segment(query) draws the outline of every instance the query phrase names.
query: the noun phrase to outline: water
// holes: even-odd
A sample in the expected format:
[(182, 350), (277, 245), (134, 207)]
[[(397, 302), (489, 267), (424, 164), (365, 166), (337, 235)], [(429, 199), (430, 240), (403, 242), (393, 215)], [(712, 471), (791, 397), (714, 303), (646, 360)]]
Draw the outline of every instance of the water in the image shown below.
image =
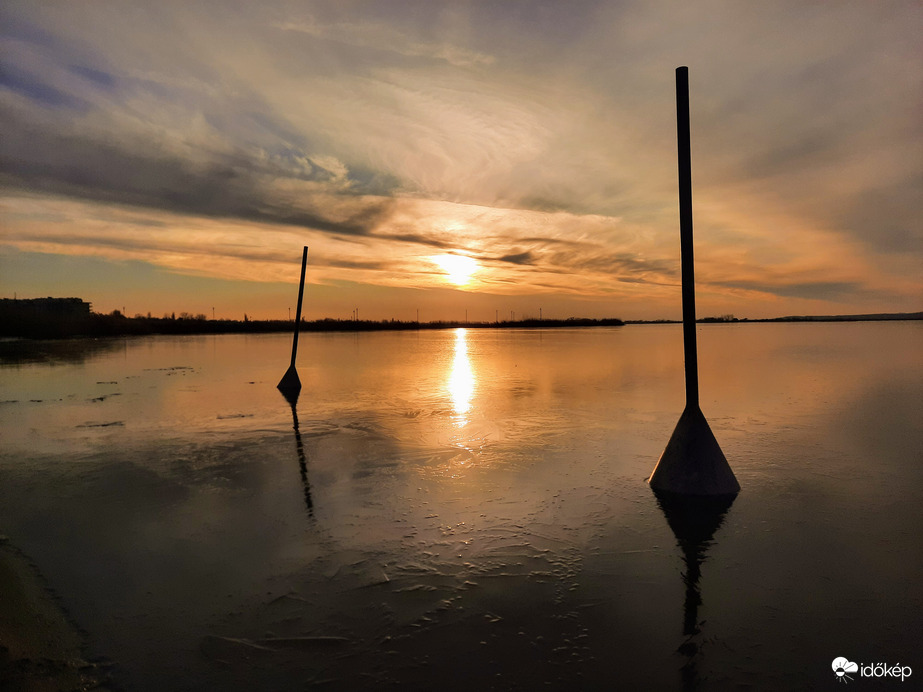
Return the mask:
[(304, 389), (294, 408), (274, 388), (289, 363), (290, 336), (167, 337), (3, 347), (0, 400), (0, 531), (32, 558), (88, 640), (90, 654), (112, 662), (113, 682), (126, 690), (444, 689), (806, 689), (833, 684), (832, 659), (909, 664), (923, 676), (923, 548), (919, 539), (923, 475), (923, 323), (848, 323), (710, 325), (699, 328), (702, 407), (743, 488), (733, 505), (696, 536), (683, 535), (687, 521), (665, 513), (645, 483), (683, 409), (681, 328), (674, 325), (541, 331), (491, 330), (301, 335), (298, 367)]

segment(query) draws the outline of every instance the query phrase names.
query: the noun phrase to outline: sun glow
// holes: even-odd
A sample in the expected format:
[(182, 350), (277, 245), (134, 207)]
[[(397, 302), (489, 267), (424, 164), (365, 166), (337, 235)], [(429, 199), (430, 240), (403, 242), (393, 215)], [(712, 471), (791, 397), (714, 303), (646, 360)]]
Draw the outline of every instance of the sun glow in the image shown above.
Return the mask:
[(447, 273), (447, 277), (449, 281), (457, 285), (461, 286), (466, 284), (470, 281), (471, 277), (478, 268), (478, 264), (473, 258), (461, 255), (446, 255), (435, 256), (431, 258), (441, 269)]

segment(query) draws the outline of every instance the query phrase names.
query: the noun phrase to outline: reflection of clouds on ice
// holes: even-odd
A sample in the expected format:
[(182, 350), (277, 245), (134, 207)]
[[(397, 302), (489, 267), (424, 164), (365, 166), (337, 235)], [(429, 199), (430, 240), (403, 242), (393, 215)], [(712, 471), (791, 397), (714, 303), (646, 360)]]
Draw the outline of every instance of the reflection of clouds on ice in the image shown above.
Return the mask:
[(471, 400), (475, 386), (475, 376), (468, 355), (465, 329), (456, 329), (456, 339), (454, 347), (454, 358), (448, 382), (448, 388), (453, 400), (453, 408), (458, 417), (457, 423), (459, 427), (463, 426), (468, 422), (466, 416), (471, 407)]

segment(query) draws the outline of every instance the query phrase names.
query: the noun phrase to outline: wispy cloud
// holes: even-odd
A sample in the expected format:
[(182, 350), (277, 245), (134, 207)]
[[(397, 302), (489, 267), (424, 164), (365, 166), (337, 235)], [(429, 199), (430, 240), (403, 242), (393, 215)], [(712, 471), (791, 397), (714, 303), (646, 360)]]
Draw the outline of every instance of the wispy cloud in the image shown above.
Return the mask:
[(705, 305), (768, 310), (812, 304), (918, 308), (923, 247), (923, 141), (918, 108), (923, 86), (919, 40), (923, 11), (913, 2), (753, 5), (721, 0), (685, 4), (627, 1), (616, 3), (371, 3), (239, 6), (123, 3), (117, 7), (5, 3), (1, 22), (0, 127), (3, 244), (46, 252), (141, 258), (180, 271), (251, 280), (277, 275), (290, 244), (311, 241), (319, 280), (431, 289), (439, 281), (426, 258), (435, 252), (462, 251), (483, 264), (469, 290), (509, 294), (554, 291), (581, 297), (617, 296), (657, 306), (677, 289), (677, 265), (673, 67), (686, 62), (692, 70), (694, 200), (699, 278)]
[(458, 67), (467, 67), (481, 65), (488, 65), (494, 62), (494, 58), (490, 55), (469, 50), (447, 42), (428, 42), (413, 39), (403, 32), (392, 27), (381, 24), (350, 22), (320, 23), (309, 17), (298, 21), (288, 21), (280, 22), (275, 25), (281, 30), (299, 32), (315, 38), (342, 43), (350, 46), (384, 52), (392, 52), (402, 56), (425, 58), (442, 61)]

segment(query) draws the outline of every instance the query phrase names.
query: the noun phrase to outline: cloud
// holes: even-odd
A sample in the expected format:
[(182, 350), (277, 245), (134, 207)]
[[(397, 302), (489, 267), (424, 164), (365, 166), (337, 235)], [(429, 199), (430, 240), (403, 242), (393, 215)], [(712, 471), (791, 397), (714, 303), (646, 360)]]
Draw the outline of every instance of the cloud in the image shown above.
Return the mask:
[(35, 123), (8, 111), (0, 114), (0, 124), (6, 135), (0, 143), (0, 175), (7, 188), (131, 205), (175, 212), (293, 225), (343, 234), (368, 234), (388, 212), (390, 199), (353, 194), (344, 166), (329, 158), (312, 159), (305, 155), (267, 156), (265, 152), (197, 149), (171, 152), (169, 143), (131, 137), (118, 141), (58, 130), (49, 123)]
[[(880, 251), (894, 253), (911, 253), (923, 257), (923, 221), (919, 215), (923, 202), (923, 176), (909, 171), (906, 176), (892, 181), (870, 181), (861, 191), (842, 200), (839, 210), (831, 214), (833, 223), (854, 237), (873, 244)], [(919, 156), (923, 160), (923, 150)]]
[(508, 262), (513, 264), (530, 265), (535, 263), (535, 259), (531, 251), (528, 250), (507, 255), (497, 258), (502, 262)]
[[(918, 299), (923, 235), (920, 185), (923, 138), (918, 119), (920, 10), (916, 4), (846, 1), (831, 7), (802, 3), (745, 6), (725, 0), (685, 5), (627, 0), (619, 3), (370, 3), (238, 6), (209, 2), (169, 5), (127, 3), (116, 7), (6, 3), (0, 36), (5, 58), (0, 84), (0, 186), (8, 202), (1, 242), (55, 247), (60, 253), (148, 251), (171, 267), (237, 277), (258, 277), (300, 237), (309, 238), (324, 279), (431, 288), (433, 277), (418, 267), (433, 250), (465, 252), (485, 264), (471, 290), (560, 291), (579, 296), (622, 295), (654, 301), (676, 287), (678, 262), (673, 67), (688, 62), (692, 78), (693, 169), (698, 277), (714, 299), (912, 302)], [(182, 229), (224, 258), (196, 266)], [(276, 243), (265, 255), (252, 248)]]
[(4, 66), (0, 71), (0, 86), (8, 89), (40, 104), (53, 107), (64, 107), (75, 108), (85, 105), (82, 100), (74, 97), (45, 83), (39, 78), (33, 75), (19, 71), (15, 66)]
[(845, 301), (855, 300), (866, 290), (860, 282), (825, 282), (821, 281), (772, 284), (766, 282), (748, 281), (737, 281), (735, 282), (715, 282), (715, 284), (735, 288), (772, 294), (783, 297), (793, 297), (814, 300)]
[(347, 44), (351, 46), (385, 52), (392, 52), (403, 56), (425, 58), (443, 61), (458, 67), (467, 67), (492, 64), (495, 59), (489, 55), (473, 51), (445, 42), (428, 42), (415, 40), (399, 30), (382, 24), (350, 22), (342, 22), (321, 24), (309, 17), (300, 21), (286, 21), (275, 24), (280, 30), (300, 32), (315, 38)]

